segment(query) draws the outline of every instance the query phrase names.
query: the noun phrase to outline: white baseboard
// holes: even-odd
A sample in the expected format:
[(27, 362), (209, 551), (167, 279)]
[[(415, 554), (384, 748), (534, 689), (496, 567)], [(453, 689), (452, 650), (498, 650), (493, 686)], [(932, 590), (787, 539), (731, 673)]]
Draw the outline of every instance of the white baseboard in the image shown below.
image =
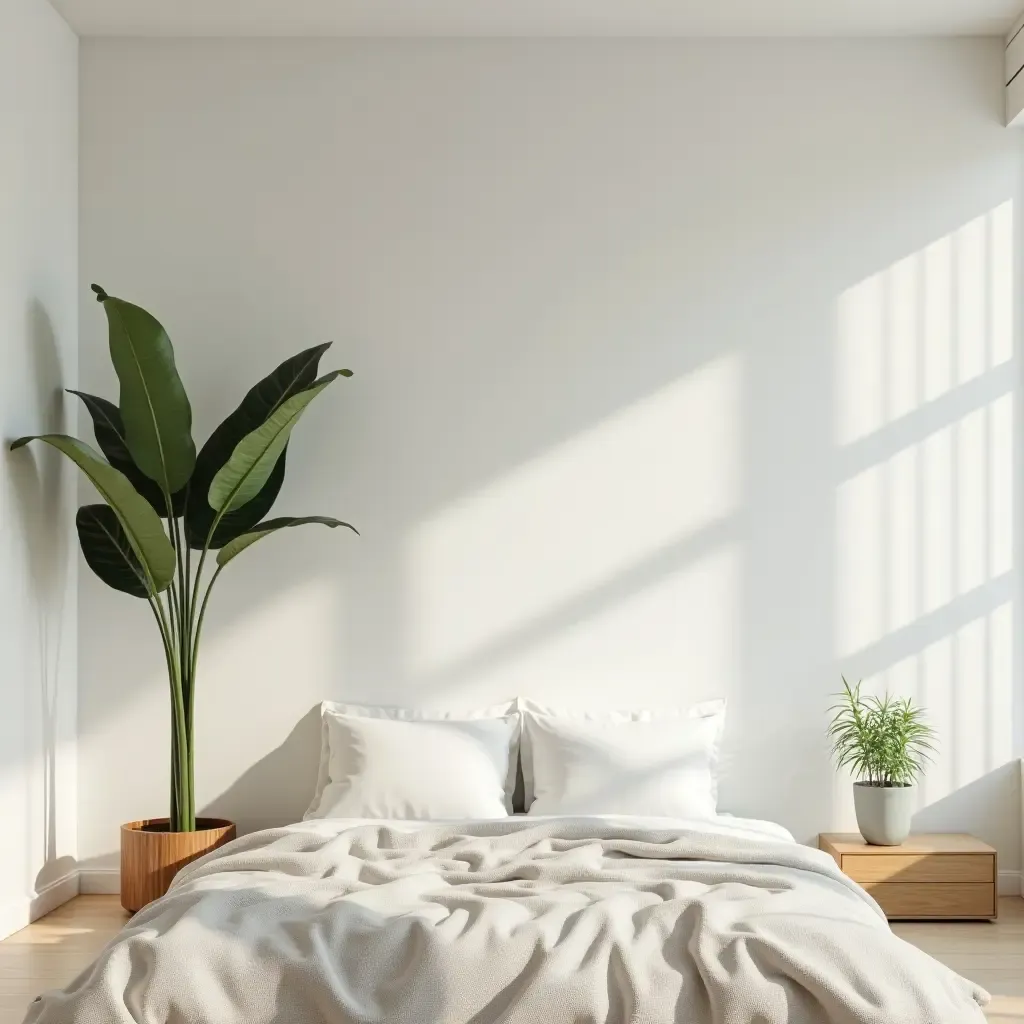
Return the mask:
[(1022, 873), (1015, 871), (999, 871), (998, 876), (998, 892), (999, 896), (1018, 896), (1022, 895)]
[(93, 868), (79, 870), (79, 891), (83, 894), (92, 894), (115, 895), (120, 893), (120, 873), (119, 868)]
[(32, 895), (11, 901), (0, 908), (0, 940), (26, 927), (34, 921), (52, 911), (79, 894), (79, 874), (77, 869), (57, 879)]
[(80, 894), (118, 894), (120, 890), (119, 868), (100, 869), (76, 869), (57, 879), (31, 895), (0, 905), (0, 940), (8, 937)]

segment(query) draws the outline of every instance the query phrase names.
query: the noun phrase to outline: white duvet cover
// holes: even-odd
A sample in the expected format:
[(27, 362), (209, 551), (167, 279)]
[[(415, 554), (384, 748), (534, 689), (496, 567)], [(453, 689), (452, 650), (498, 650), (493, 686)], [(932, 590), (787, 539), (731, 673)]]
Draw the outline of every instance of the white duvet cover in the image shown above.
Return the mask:
[(433, 1024), (981, 1024), (986, 993), (893, 935), (879, 909), (825, 854), (799, 845), (779, 826), (723, 817), (709, 823), (659, 819), (530, 817), (462, 823), (313, 821), (243, 837), (182, 870), (167, 896), (139, 912), (92, 966), (64, 991), (44, 994), (28, 1011), (31, 1024)]

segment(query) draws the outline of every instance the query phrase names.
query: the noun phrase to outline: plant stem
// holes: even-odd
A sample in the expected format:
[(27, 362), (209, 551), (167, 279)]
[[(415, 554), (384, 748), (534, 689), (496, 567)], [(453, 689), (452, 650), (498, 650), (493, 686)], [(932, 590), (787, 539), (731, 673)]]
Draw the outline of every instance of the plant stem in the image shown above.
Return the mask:
[[(189, 731), (188, 741), (189, 759), (187, 765), (188, 777), (191, 781), (194, 777), (193, 744), (193, 719), (195, 683), (198, 660), (198, 645), (207, 601), (214, 582), (220, 570), (219, 566), (205, 592), (201, 606), (199, 604), (199, 592), (202, 581), (204, 566), (214, 531), (221, 518), (219, 514), (211, 526), (200, 555), (194, 580), (189, 580), (191, 587), (191, 593), (188, 603), (188, 619), (187, 644), (183, 649), (183, 654), (190, 680), (187, 708)], [(199, 609), (198, 619), (194, 616), (197, 605)]]
[(175, 831), (191, 831), (195, 829), (194, 778), (192, 766), (190, 716), (187, 711), (191, 681), (187, 676), (187, 661), (185, 654), (190, 644), (188, 590), (185, 561), (182, 557), (182, 530), (174, 511), (169, 487), (163, 489), (166, 508), (169, 538), (176, 557), (177, 578), (168, 589), (169, 628), (163, 613), (163, 604), (157, 600), (155, 608), (161, 616), (172, 696), (172, 796), (169, 819), (170, 828)]
[(178, 641), (178, 653), (183, 692), (183, 700), (186, 710), (186, 727), (189, 746), (191, 746), (191, 697), (192, 679), (188, 672), (188, 654), (191, 638), (189, 590), (189, 579), (186, 571), (185, 560), (182, 556), (182, 538), (180, 523), (176, 518), (173, 522), (174, 545), (177, 557), (178, 578), (176, 587), (172, 586), (172, 590), (177, 589), (180, 627)]
[(172, 829), (188, 832), (195, 829), (194, 767), (194, 699), (200, 635), (210, 593), (222, 567), (217, 568), (207, 587), (200, 605), (199, 596), (205, 563), (214, 532), (224, 513), (219, 513), (212, 524), (201, 552), (194, 578), (192, 574), (191, 549), (176, 518), (172, 514), (170, 499), (167, 495), (169, 530), (177, 558), (178, 578), (170, 589), (170, 607), (172, 626), (168, 631), (166, 620), (161, 621), (161, 630), (165, 640), (174, 711), (172, 759), (172, 771), (175, 781), (172, 791)]
[(182, 780), (178, 769), (180, 753), (176, 726), (179, 697), (175, 688), (175, 650), (162, 604), (158, 598), (149, 597), (149, 603), (160, 632), (164, 650), (170, 690), (172, 709), (174, 716), (172, 727), (171, 786), (171, 802), (169, 820), (170, 827), (175, 830), (180, 830), (186, 803), (186, 797), (181, 784)]
[[(188, 771), (189, 757), (181, 669), (180, 664), (176, 658), (172, 665), (175, 693), (175, 705), (174, 709), (175, 721), (175, 742), (180, 781), (179, 788), (182, 793), (179, 809), (179, 821), (176, 831), (194, 831), (194, 796)], [(182, 766), (186, 766), (183, 774)]]
[(190, 681), (187, 697), (186, 712), (188, 724), (188, 755), (189, 759), (187, 767), (188, 776), (191, 781), (194, 777), (194, 707), (195, 681), (197, 676), (198, 646), (207, 599), (217, 574), (215, 574), (208, 587), (197, 619), (195, 615), (195, 604), (191, 601), (189, 612), (189, 635), (182, 654), (183, 662)]
[(185, 616), (186, 624), (181, 645), (183, 667), (188, 669), (187, 676), (187, 692), (185, 696), (185, 707), (187, 731), (188, 762), (185, 767), (189, 787), (194, 799), (194, 720), (193, 713), (195, 686), (195, 674), (190, 665), (189, 654), (192, 643), (193, 604), (190, 598), (191, 576), (191, 548), (186, 539), (184, 544), (185, 554), (185, 570), (181, 583), (183, 600), (185, 604)]
[[(184, 567), (181, 556), (181, 534), (169, 488), (164, 486), (164, 501), (167, 512), (167, 530), (174, 553), (177, 572), (177, 582), (172, 582), (168, 590), (168, 606), (170, 621), (167, 669), (171, 686), (171, 703), (173, 711), (171, 749), (172, 792), (178, 795), (171, 802), (169, 820), (170, 828), (175, 831), (189, 831), (195, 827), (195, 795), (186, 775), (181, 772), (188, 762), (188, 724), (185, 715), (185, 690), (188, 684), (184, 677), (181, 653), (187, 640), (187, 608), (184, 601)], [(163, 611), (162, 602), (156, 606)]]
[(218, 566), (206, 589), (200, 608), (198, 618), (196, 622), (191, 655), (191, 671), (194, 677), (197, 668), (200, 636), (207, 606), (213, 587), (224, 566)]
[(210, 534), (207, 538), (201, 553), (192, 590), (191, 599), (191, 606), (193, 613), (198, 604), (199, 590), (201, 583), (203, 570), (212, 534), (212, 528)]
[(162, 603), (157, 599), (154, 604), (164, 634), (171, 688), (173, 718), (172, 735), (178, 767), (178, 799), (176, 820), (170, 824), (174, 831), (191, 831), (194, 827), (194, 813), (192, 789), (187, 774), (181, 772), (181, 767), (188, 764), (187, 735), (179, 654), (174, 641)]

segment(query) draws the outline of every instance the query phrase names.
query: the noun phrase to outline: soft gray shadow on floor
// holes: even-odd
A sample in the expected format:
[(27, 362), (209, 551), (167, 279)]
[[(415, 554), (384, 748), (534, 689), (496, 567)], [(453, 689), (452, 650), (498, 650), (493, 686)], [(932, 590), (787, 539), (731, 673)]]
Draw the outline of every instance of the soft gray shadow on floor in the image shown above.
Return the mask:
[(297, 723), (284, 741), (243, 773), (236, 782), (202, 809), (202, 815), (228, 818), (236, 822), (240, 833), (288, 824), (300, 820), (311, 801), (317, 781), (321, 743), (321, 724), (320, 705), (314, 705)]

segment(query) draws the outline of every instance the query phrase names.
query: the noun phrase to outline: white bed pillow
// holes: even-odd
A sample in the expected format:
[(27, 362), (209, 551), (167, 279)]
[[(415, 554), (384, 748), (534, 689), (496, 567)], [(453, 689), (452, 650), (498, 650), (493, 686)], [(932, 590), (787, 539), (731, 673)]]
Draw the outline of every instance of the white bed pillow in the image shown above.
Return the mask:
[(324, 702), (321, 706), (322, 722), (321, 760), (316, 792), (304, 819), (333, 817), (399, 819), (498, 818), (511, 814), (521, 717), (513, 703), (458, 714)]
[(680, 709), (598, 712), (565, 712), (520, 700), (523, 717), (522, 759), (528, 815), (621, 814), (707, 819), (717, 814), (717, 766), (726, 705), (724, 699)]

